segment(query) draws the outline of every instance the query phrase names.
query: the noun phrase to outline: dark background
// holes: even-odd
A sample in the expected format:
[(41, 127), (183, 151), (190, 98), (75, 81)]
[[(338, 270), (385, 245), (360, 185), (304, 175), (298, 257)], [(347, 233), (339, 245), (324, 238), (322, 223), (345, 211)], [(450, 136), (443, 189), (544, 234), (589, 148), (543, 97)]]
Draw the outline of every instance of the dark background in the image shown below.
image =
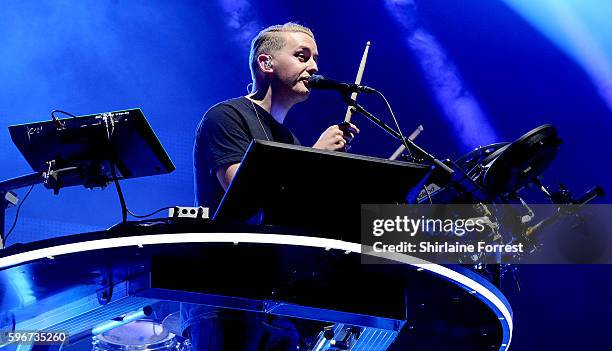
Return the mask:
[[(441, 158), (455, 159), (479, 145), (515, 140), (529, 130), (545, 123), (555, 124), (564, 142), (553, 165), (544, 174), (544, 181), (553, 187), (560, 181), (579, 194), (596, 184), (612, 191), (609, 138), (612, 124), (612, 29), (607, 17), (612, 11), (612, 4), (604, 0), (576, 1), (442, 1), (280, 1), (276, 0), (144, 1), (39, 1), (31, 3), (10, 0), (2, 2), (3, 19), (0, 25), (0, 117), (4, 130), (0, 135), (0, 178), (5, 180), (31, 171), (11, 141), (6, 126), (49, 119), (50, 110), (57, 108), (81, 115), (138, 107), (142, 109), (177, 168), (173, 174), (125, 181), (123, 186), (128, 206), (134, 213), (146, 213), (167, 205), (191, 205), (193, 201), (192, 147), (195, 128), (203, 113), (215, 102), (245, 94), (250, 78), (248, 67), (249, 38), (265, 26), (293, 21), (312, 27), (318, 43), (321, 73), (340, 80), (353, 81), (366, 41), (373, 41), (362, 83), (379, 88), (388, 97), (404, 130), (409, 133), (421, 123), (426, 130), (416, 141)], [(569, 350), (610, 349), (611, 266), (523, 266), (520, 270), (522, 291), (518, 293), (512, 281), (505, 281), (504, 291), (513, 305), (515, 324), (512, 350)], [(7, 244), (107, 228), (120, 220), (120, 209), (114, 189), (88, 191), (80, 187), (63, 189), (58, 197), (38, 185), (22, 208), (17, 227)], [(313, 144), (324, 128), (343, 119), (345, 106), (334, 92), (314, 92), (309, 100), (293, 108), (286, 122), (305, 145)], [(398, 143), (358, 115), (354, 120), (362, 130), (351, 152), (388, 158)], [(359, 96), (359, 102), (389, 122), (384, 105), (374, 97)], [(12, 223), (16, 209), (7, 210), (7, 227)]]

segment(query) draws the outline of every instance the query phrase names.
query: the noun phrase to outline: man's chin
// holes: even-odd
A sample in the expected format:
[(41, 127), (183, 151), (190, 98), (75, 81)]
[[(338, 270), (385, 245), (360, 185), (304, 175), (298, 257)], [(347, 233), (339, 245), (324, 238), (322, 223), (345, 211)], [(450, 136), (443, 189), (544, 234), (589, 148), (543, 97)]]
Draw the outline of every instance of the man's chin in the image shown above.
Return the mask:
[(294, 90), (295, 90), (304, 95), (308, 96), (310, 92), (310, 90), (307, 85), (307, 84), (309, 84), (304, 81), (300, 81), (294, 86)]
[(302, 101), (307, 99), (308, 98), (310, 94), (310, 90), (304, 88), (300, 89), (294, 90), (295, 96)]

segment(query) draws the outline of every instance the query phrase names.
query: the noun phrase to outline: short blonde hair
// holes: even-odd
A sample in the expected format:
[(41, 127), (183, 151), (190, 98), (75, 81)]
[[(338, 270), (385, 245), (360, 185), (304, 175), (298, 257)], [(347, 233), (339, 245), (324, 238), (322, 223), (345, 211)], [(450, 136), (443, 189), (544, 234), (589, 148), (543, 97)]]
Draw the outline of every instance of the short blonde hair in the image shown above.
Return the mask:
[(309, 28), (293, 22), (288, 22), (281, 25), (274, 25), (261, 30), (254, 38), (251, 43), (249, 58), (251, 75), (253, 83), (253, 88), (256, 89), (256, 80), (258, 72), (258, 64), (257, 59), (259, 55), (263, 53), (270, 54), (281, 49), (286, 45), (286, 41), (285, 37), (278, 34), (284, 32), (297, 32), (306, 34), (314, 39), (314, 34)]

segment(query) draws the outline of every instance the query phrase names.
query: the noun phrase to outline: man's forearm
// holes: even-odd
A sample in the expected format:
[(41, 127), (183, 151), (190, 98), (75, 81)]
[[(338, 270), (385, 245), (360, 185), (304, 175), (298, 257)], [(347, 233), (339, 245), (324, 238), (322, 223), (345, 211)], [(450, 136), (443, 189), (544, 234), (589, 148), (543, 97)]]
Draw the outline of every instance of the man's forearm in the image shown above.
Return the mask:
[(237, 164), (226, 165), (222, 166), (217, 169), (216, 174), (218, 180), (224, 191), (226, 191), (233, 179), (241, 163), (235, 163)]

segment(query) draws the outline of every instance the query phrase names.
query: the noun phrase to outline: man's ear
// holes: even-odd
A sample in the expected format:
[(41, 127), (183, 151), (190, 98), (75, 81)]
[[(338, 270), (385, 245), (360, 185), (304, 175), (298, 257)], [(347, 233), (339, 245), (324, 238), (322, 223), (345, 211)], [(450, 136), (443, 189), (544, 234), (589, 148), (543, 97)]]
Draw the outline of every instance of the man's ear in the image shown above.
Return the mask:
[(273, 71), (273, 67), (272, 58), (270, 55), (264, 54), (260, 54), (257, 59), (258, 60), (258, 64), (262, 72), (267, 73), (272, 73)]

